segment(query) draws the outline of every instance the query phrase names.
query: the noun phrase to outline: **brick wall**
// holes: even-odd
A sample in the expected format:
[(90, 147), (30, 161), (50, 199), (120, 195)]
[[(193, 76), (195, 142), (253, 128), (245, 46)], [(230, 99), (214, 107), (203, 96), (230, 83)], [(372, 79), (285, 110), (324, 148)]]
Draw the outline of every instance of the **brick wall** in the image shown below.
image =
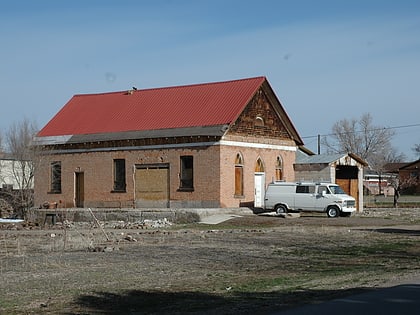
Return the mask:
[[(190, 149), (141, 150), (68, 154), (45, 155), (35, 175), (35, 206), (40, 205), (46, 201), (58, 202), (60, 207), (75, 207), (75, 172), (84, 172), (84, 207), (134, 207), (134, 173), (136, 164), (151, 164), (168, 163), (170, 175), (170, 197), (172, 204), (187, 207), (192, 204), (198, 205), (203, 204), (215, 206), (219, 206), (219, 146), (214, 146)], [(194, 192), (179, 191), (180, 155), (192, 155), (194, 159)], [(126, 193), (113, 192), (113, 159), (126, 159)], [(61, 161), (62, 192), (60, 194), (50, 193), (50, 164), (54, 161)]]
[[(43, 158), (41, 167), (37, 169), (35, 176), (35, 205), (40, 205), (46, 201), (58, 202), (59, 207), (74, 207), (75, 187), (75, 172), (84, 172), (84, 191), (85, 207), (117, 207), (125, 208), (134, 206), (134, 177), (135, 165), (148, 164), (168, 163), (170, 175), (170, 207), (236, 207), (252, 203), (254, 198), (254, 177), (256, 161), (259, 157), (263, 162), (265, 174), (266, 185), (276, 177), (276, 160), (279, 155), (283, 162), (283, 180), (294, 180), (293, 164), (295, 159), (295, 152), (261, 148), (251, 148), (220, 145), (208, 147), (189, 149), (179, 149), (126, 151), (49, 155)], [(194, 192), (179, 191), (180, 155), (192, 155), (194, 159)], [(126, 193), (113, 193), (113, 159), (126, 158)], [(238, 152), (244, 157), (244, 196), (239, 198), (234, 196), (235, 179), (234, 175), (235, 167), (235, 159)], [(50, 178), (49, 169), (52, 161), (61, 161), (62, 169), (62, 194), (50, 194)]]
[[(283, 162), (283, 180), (292, 181), (294, 180), (293, 164), (295, 160), (295, 151), (248, 147), (222, 146), (221, 151), (221, 178), (220, 182), (221, 200), (222, 207), (235, 207), (252, 205), (254, 200), (254, 185), (255, 169), (258, 157), (262, 160), (264, 166), (265, 178), (265, 186), (276, 178), (276, 165), (277, 157), (280, 156)], [(244, 184), (243, 182), (244, 193), (242, 197), (234, 196), (235, 180), (235, 159), (238, 153), (242, 154), (243, 160)]]

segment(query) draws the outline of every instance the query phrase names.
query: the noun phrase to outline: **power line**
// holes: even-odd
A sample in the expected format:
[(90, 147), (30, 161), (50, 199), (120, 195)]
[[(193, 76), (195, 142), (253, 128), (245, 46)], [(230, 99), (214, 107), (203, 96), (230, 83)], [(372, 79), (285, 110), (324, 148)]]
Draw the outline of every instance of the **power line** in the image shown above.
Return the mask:
[[(416, 124), (414, 124), (398, 126), (389, 127), (377, 128), (369, 130), (366, 131), (369, 131), (386, 130), (397, 129), (415, 127), (419, 127), (420, 125), (420, 123)], [(328, 136), (332, 136), (336, 134), (331, 133), (330, 134), (316, 135), (310, 136), (306, 136), (300, 137), (303, 139), (316, 138), (320, 136), (323, 137)], [(364, 131), (353, 131), (349, 132), (345, 132), (348, 133), (357, 133), (366, 132)]]

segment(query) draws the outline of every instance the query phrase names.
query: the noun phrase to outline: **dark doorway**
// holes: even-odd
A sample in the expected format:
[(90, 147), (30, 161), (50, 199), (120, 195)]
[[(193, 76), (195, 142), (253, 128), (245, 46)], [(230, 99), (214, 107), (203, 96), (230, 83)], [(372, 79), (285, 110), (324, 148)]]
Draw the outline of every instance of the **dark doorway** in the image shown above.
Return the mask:
[(75, 175), (75, 206), (79, 208), (83, 208), (84, 206), (84, 173), (82, 172), (76, 172)]

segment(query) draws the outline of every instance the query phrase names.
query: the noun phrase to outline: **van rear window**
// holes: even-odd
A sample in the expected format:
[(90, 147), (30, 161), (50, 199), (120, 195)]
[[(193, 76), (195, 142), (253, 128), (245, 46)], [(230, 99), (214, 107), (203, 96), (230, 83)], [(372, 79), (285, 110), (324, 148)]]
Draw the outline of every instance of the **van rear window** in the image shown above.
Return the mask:
[(296, 187), (296, 193), (314, 193), (315, 191), (315, 186), (301, 185)]

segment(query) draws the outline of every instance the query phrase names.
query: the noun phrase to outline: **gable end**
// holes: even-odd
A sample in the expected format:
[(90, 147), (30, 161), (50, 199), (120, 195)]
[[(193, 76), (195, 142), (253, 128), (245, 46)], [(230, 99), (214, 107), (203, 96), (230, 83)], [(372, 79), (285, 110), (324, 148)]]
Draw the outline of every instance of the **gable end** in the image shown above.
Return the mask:
[(295, 140), (279, 116), (278, 111), (275, 110), (263, 88), (260, 87), (251, 100), (233, 124), (229, 127), (228, 135), (235, 136), (252, 136), (262, 138), (285, 140)]

